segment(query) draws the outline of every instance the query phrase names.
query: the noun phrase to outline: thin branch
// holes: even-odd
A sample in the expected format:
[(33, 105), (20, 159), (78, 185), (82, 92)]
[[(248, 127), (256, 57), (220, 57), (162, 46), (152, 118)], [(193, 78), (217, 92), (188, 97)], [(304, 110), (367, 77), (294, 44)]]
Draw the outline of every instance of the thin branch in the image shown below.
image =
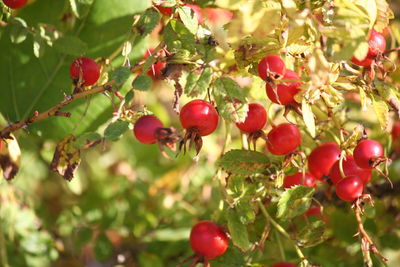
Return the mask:
[(60, 112), (59, 111), (66, 106), (77, 100), (99, 93), (109, 90), (111, 90), (111, 86), (115, 82), (111, 81), (103, 85), (94, 87), (92, 89), (70, 95), (65, 97), (63, 101), (51, 108), (41, 113), (35, 112), (34, 115), (25, 120), (16, 122), (6, 127), (0, 131), (0, 138), (10, 138), (10, 133), (14, 132), (35, 122), (41, 121), (48, 118), (52, 116), (59, 116)]

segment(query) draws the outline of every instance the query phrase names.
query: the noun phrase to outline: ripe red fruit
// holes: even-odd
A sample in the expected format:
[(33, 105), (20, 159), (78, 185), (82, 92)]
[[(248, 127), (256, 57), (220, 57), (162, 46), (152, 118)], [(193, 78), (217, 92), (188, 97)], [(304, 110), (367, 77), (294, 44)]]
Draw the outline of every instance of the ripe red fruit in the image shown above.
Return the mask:
[(283, 79), (292, 80), (297, 80), (295, 81), (288, 81), (283, 83), (277, 84), (276, 83), (276, 87), (275, 91), (272, 85), (269, 83), (266, 84), (266, 92), (269, 99), (274, 103), (284, 105), (290, 104), (295, 102), (294, 97), (300, 90), (298, 87), (299, 87), (300, 83), (300, 79), (298, 75), (293, 71), (287, 69)]
[(2, 140), (0, 138), (0, 152), (2, 149)]
[[(157, 61), (155, 64), (154, 63), (146, 74), (154, 79), (157, 79), (161, 77), (162, 77), (163, 71), (163, 70), (166, 66), (166, 63), (161, 61)], [(143, 57), (143, 59), (145, 59), (149, 57), (152, 53), (154, 51), (154, 47), (153, 49), (146, 50), (146, 52)]]
[(180, 120), (182, 127), (188, 130), (192, 130), (197, 131), (201, 136), (205, 136), (210, 134), (215, 131), (218, 125), (219, 117), (217, 112), (213, 106), (209, 102), (202, 100), (198, 99), (190, 102), (183, 106), (180, 112)]
[(354, 57), (352, 57), (350, 61), (356, 65), (360, 66), (367, 67), (369, 68), (372, 64), (373, 60), (372, 58), (366, 57), (365, 59), (361, 60), (359, 60)]
[(160, 5), (155, 5), (155, 6), (160, 12), (162, 14), (165, 16), (169, 17), (171, 16), (173, 11), (173, 7), (168, 7)]
[(292, 263), (282, 262), (280, 263), (278, 263), (271, 266), (272, 267), (297, 267), (297, 265)]
[(152, 144), (156, 142), (157, 141), (156, 134), (157, 129), (162, 128), (164, 127), (162, 123), (156, 116), (152, 115), (146, 115), (141, 117), (136, 121), (136, 122), (134, 126), (134, 134), (138, 141), (144, 144)]
[(359, 177), (352, 175), (344, 178), (336, 184), (336, 193), (339, 198), (345, 201), (351, 202), (352, 201), (357, 198), (361, 196), (364, 188), (363, 182)]
[(249, 103), (249, 108), (245, 121), (240, 123), (236, 123), (237, 127), (242, 131), (247, 133), (251, 133), (255, 131), (261, 130), (265, 125), (267, 120), (267, 113), (265, 109), (262, 105), (255, 103), (251, 103), (250, 105)]
[(378, 142), (374, 140), (367, 139), (359, 142), (355, 148), (353, 152), (354, 159), (357, 165), (362, 168), (365, 169), (373, 169), (372, 164), (374, 159), (379, 158), (384, 156), (384, 151), (382, 145)]
[(186, 6), (192, 9), (194, 12), (198, 20), (199, 25), (204, 23), (203, 13), (202, 15), (202, 10), (199, 6), (185, 3), (185, 7)]
[(264, 80), (268, 79), (266, 78), (270, 76), (276, 77), (274, 76), (278, 75), (283, 77), (285, 75), (286, 71), (286, 67), (284, 61), (278, 56), (273, 55), (271, 56), (267, 56), (260, 61), (258, 65), (258, 70), (259, 76)]
[(308, 168), (313, 175), (319, 180), (324, 180), (324, 176), (328, 175), (332, 166), (339, 158), (341, 151), (339, 147), (336, 143), (332, 142), (327, 142), (314, 149), (309, 156), (308, 161)]
[[(362, 180), (364, 185), (365, 185), (370, 181), (371, 177), (372, 174), (370, 170), (367, 170), (359, 167), (356, 163), (352, 155), (347, 155), (345, 159), (343, 159), (342, 165), (345, 176), (348, 176), (353, 175), (357, 176)], [(339, 181), (343, 179), (343, 177), (341, 176), (339, 164), (340, 162), (338, 159), (332, 167), (329, 175), (332, 182), (332, 183), (336, 185)]]
[(206, 8), (205, 7), (204, 12), (208, 20), (212, 23), (218, 25), (224, 25), (232, 20), (233, 14), (231, 11), (219, 8)]
[(400, 120), (398, 120), (394, 122), (391, 133), (392, 137), (392, 140), (395, 141), (400, 137)]
[(380, 33), (374, 30), (371, 30), (369, 39), (368, 44), (369, 44), (368, 57), (374, 57), (374, 56), (378, 55), (379, 52), (383, 53), (385, 51), (386, 47), (386, 41), (384, 36)]
[(81, 75), (85, 86), (90, 86), (96, 83), (98, 80), (100, 76), (100, 68), (95, 61), (89, 58), (85, 57), (81, 57), (77, 58), (71, 63), (70, 68), (70, 77), (74, 79), (79, 79)]
[(284, 179), (283, 187), (286, 189), (296, 185), (304, 185), (310, 187), (315, 187), (316, 185), (316, 179), (313, 175), (309, 173), (305, 173), (304, 178), (302, 172), (299, 172), (293, 175), (287, 176)]
[(10, 8), (14, 9), (18, 9), (21, 8), (27, 4), (27, 0), (3, 0), (3, 3)]
[(308, 217), (314, 216), (317, 217), (322, 217), (321, 207), (318, 205), (313, 205), (315, 206), (311, 206), (306, 212), (305, 215)]
[(224, 254), (228, 247), (228, 238), (225, 232), (216, 224), (212, 222), (208, 221), (200, 221), (192, 228), (190, 236), (190, 244), (193, 250), (198, 254), (205, 257), (207, 259), (213, 259), (220, 256)]
[(270, 152), (275, 155), (284, 155), (293, 152), (301, 143), (301, 134), (299, 130), (295, 125), (288, 123), (284, 123), (277, 126), (271, 130), (268, 134), (267, 139), (268, 139), (267, 143), (267, 147)]

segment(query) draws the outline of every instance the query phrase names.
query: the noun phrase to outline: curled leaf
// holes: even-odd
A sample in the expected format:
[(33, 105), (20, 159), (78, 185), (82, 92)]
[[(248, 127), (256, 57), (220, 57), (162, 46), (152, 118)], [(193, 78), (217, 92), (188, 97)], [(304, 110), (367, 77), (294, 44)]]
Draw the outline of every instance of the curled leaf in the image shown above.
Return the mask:
[(79, 165), (81, 160), (80, 157), (80, 151), (76, 144), (76, 139), (74, 135), (69, 134), (62, 140), (57, 144), (56, 150), (54, 154), (53, 159), (50, 165), (50, 170), (58, 173), (63, 176), (66, 180), (71, 181), (74, 176), (75, 171)]

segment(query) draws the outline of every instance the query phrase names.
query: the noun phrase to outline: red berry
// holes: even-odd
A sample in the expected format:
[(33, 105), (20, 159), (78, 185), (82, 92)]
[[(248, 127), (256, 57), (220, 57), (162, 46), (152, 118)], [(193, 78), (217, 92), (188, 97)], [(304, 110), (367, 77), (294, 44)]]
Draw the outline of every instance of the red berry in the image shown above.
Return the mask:
[(290, 70), (286, 70), (286, 72), (283, 78), (283, 79), (292, 80), (297, 80), (295, 81), (288, 81), (283, 83), (277, 84), (276, 85), (275, 91), (272, 85), (269, 83), (266, 84), (266, 90), (268, 98), (274, 103), (284, 105), (290, 104), (295, 102), (294, 97), (300, 90), (298, 87), (299, 87), (300, 83), (300, 79), (299, 77), (294, 71)]
[(242, 131), (248, 133), (249, 133), (260, 130), (265, 126), (267, 119), (267, 113), (265, 109), (262, 105), (255, 103), (251, 103), (250, 105), (249, 103), (249, 108), (245, 121), (240, 123), (236, 123), (237, 127)]
[(284, 262), (280, 262), (282, 263), (278, 263), (271, 266), (272, 267), (297, 267), (297, 265), (295, 264)]
[(183, 106), (180, 112), (180, 121), (183, 127), (188, 130), (197, 130), (201, 136), (205, 136), (211, 134), (217, 128), (219, 119), (218, 114), (214, 107), (208, 102), (203, 100), (198, 99), (190, 102)]
[(219, 8), (205, 8), (204, 11), (204, 13), (209, 21), (214, 24), (220, 25), (224, 25), (231, 21), (231, 20), (233, 16), (233, 12)]
[(81, 58), (77, 58), (71, 63), (70, 70), (70, 77), (74, 79), (79, 79), (81, 75), (83, 80), (85, 86), (90, 86), (96, 83), (98, 80), (100, 76), (100, 68), (95, 61), (89, 58), (85, 57), (79, 57)]
[(354, 159), (357, 165), (362, 168), (365, 169), (372, 169), (372, 164), (374, 159), (385, 156), (384, 155), (384, 151), (382, 145), (378, 142), (374, 140), (367, 139), (359, 142), (355, 148), (353, 152)]
[(308, 161), (308, 167), (311, 173), (319, 180), (324, 180), (324, 176), (328, 176), (330, 170), (333, 165), (339, 158), (341, 151), (339, 147), (336, 143), (331, 142), (327, 142), (314, 149), (309, 156)]
[[(356, 163), (352, 155), (347, 155), (345, 159), (343, 159), (342, 165), (343, 171), (346, 177), (347, 176), (354, 175), (359, 177), (363, 182), (364, 186), (365, 185), (370, 181), (371, 177), (372, 174), (370, 170), (363, 169), (359, 167)], [(340, 162), (338, 159), (332, 167), (329, 175), (332, 182), (332, 183), (336, 185), (343, 177), (341, 176), (339, 164)]]
[(157, 129), (162, 128), (164, 127), (162, 123), (156, 116), (152, 115), (147, 115), (140, 117), (136, 122), (134, 126), (134, 134), (138, 141), (144, 144), (152, 144), (156, 142), (157, 141), (156, 137), (156, 133)]
[(365, 59), (361, 60), (359, 60), (354, 57), (352, 57), (350, 61), (356, 65), (366, 67), (371, 67), (373, 60), (372, 58), (366, 57)]
[(285, 155), (294, 151), (301, 143), (301, 134), (299, 130), (295, 125), (288, 123), (284, 123), (279, 125), (274, 128), (269, 132), (267, 137), (268, 139), (267, 143), (267, 147), (270, 152), (275, 155)]
[(322, 217), (321, 207), (317, 205), (313, 205), (315, 206), (311, 206), (306, 212), (305, 215), (308, 217), (314, 216), (317, 217)]
[(185, 7), (186, 6), (192, 9), (194, 12), (198, 20), (199, 25), (204, 23), (203, 13), (202, 15), (202, 10), (199, 6), (185, 3)]
[(385, 51), (386, 47), (386, 41), (384, 36), (380, 33), (374, 30), (371, 30), (369, 39), (368, 43), (369, 43), (368, 57), (373, 57), (377, 55), (378, 55), (379, 52), (383, 53)]
[(352, 201), (357, 198), (361, 196), (364, 188), (363, 182), (359, 177), (352, 175), (344, 178), (336, 184), (336, 193), (339, 198), (345, 201), (351, 202)]
[[(153, 78), (154, 79), (158, 79), (158, 78), (162, 77), (163, 73), (164, 68), (165, 70), (166, 64), (166, 63), (161, 61), (157, 61), (156, 63), (152, 65), (147, 73), (147, 75)], [(149, 57), (152, 53), (154, 50), (154, 48), (152, 49), (147, 50), (143, 57), (143, 59), (145, 59)]]
[(173, 11), (173, 7), (168, 7), (160, 5), (156, 5), (155, 7), (160, 11), (160, 13), (164, 15), (165, 16), (169, 17), (171, 16)]
[(272, 75), (273, 76), (278, 75), (283, 77), (285, 75), (286, 69), (284, 61), (278, 56), (273, 55), (271, 56), (267, 56), (260, 61), (258, 65), (258, 72), (260, 77), (264, 80), (268, 79), (266, 78)]
[(394, 122), (391, 133), (392, 137), (392, 140), (395, 141), (400, 137), (400, 120), (398, 120)]
[(285, 177), (284, 180), (283, 186), (285, 189), (290, 188), (293, 186), (300, 185), (304, 185), (310, 187), (315, 187), (316, 185), (316, 179), (313, 175), (309, 173), (305, 173), (304, 178), (302, 172), (298, 172), (298, 173), (288, 176)]
[(0, 138), (0, 152), (2, 149), (2, 140)]
[(14, 9), (18, 9), (21, 8), (27, 4), (27, 0), (3, 0), (3, 3), (10, 8)]
[(190, 236), (190, 244), (193, 250), (198, 254), (205, 257), (207, 259), (213, 259), (220, 256), (224, 254), (228, 247), (228, 238), (225, 232), (216, 224), (212, 222), (208, 221), (200, 221), (192, 228)]

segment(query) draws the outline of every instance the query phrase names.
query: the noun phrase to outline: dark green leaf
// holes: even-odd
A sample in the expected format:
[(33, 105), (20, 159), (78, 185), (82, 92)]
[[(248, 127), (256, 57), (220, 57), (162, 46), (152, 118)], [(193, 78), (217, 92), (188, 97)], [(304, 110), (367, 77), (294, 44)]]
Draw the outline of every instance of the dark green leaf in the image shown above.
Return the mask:
[(150, 34), (155, 28), (158, 24), (160, 19), (160, 14), (153, 8), (148, 8), (142, 15), (138, 22), (136, 27), (139, 33), (143, 36)]
[(224, 118), (229, 121), (235, 122), (239, 122), (244, 121), (247, 115), (248, 109), (246, 94), (244, 90), (235, 81), (230, 78), (218, 78), (215, 83), (213, 92), (220, 115)]
[(88, 48), (87, 44), (79, 39), (78, 37), (72, 36), (66, 36), (58, 39), (54, 41), (54, 48), (60, 52), (68, 55), (79, 56), (83, 55), (87, 50)]
[(205, 93), (206, 93), (207, 90), (211, 82), (213, 73), (212, 69), (207, 67), (207, 68), (202, 69), (201, 73), (199, 74), (193, 71), (188, 75), (186, 85), (184, 89), (185, 89), (185, 94), (186, 94), (191, 97), (197, 97)]
[(113, 248), (112, 244), (105, 234), (103, 233), (102, 233), (95, 239), (97, 240), (93, 243), (95, 244), (94, 249), (96, 259), (100, 261), (100, 262), (104, 262), (108, 260), (111, 257)]
[(226, 215), (228, 223), (228, 227), (230, 235), (232, 239), (233, 244), (243, 251), (243, 252), (247, 251), (250, 247), (250, 243), (247, 230), (246, 225), (241, 222), (240, 219), (235, 210), (231, 209), (226, 212)]
[(135, 95), (133, 90), (130, 90), (125, 96), (125, 105), (129, 106), (130, 102), (133, 100), (134, 96)]
[(307, 186), (299, 185), (286, 190), (282, 195), (278, 203), (277, 217), (283, 220), (288, 220), (302, 214), (307, 211), (310, 206), (311, 202), (315, 189)]
[(151, 88), (152, 84), (152, 80), (151, 77), (148, 76), (143, 74), (141, 74), (137, 76), (132, 83), (132, 87), (135, 89), (142, 91), (146, 91)]
[(112, 123), (105, 129), (104, 133), (104, 137), (106, 140), (115, 141), (119, 139), (121, 135), (125, 133), (129, 128), (129, 123), (122, 121), (117, 121)]
[(246, 150), (231, 150), (223, 155), (221, 159), (219, 160), (219, 164), (226, 172), (234, 174), (248, 175), (252, 175), (264, 172), (271, 164), (269, 158), (264, 154), (259, 152)]
[(130, 72), (130, 67), (120, 66), (116, 68), (111, 75), (111, 79), (115, 81), (116, 86), (118, 89), (122, 87), (127, 80), (128, 80), (131, 73)]
[(325, 234), (326, 226), (324, 222), (322, 221), (316, 221), (306, 225), (297, 233), (296, 234), (295, 238), (299, 246), (304, 247), (312, 247), (317, 245), (323, 242), (327, 238)]

